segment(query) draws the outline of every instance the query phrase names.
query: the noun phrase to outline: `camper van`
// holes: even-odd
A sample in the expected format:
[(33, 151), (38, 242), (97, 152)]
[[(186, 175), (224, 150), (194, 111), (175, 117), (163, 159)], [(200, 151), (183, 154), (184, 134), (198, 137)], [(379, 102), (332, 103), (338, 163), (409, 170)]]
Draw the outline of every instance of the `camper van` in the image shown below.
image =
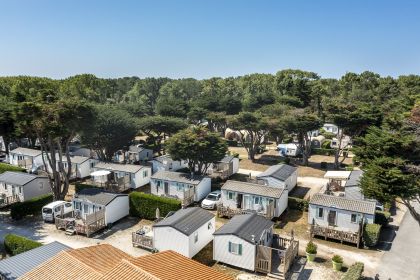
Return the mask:
[(55, 201), (48, 204), (42, 208), (42, 216), (44, 221), (47, 222), (54, 222), (55, 218), (60, 215), (63, 215), (69, 213), (73, 211), (73, 206), (71, 202), (61, 201)]

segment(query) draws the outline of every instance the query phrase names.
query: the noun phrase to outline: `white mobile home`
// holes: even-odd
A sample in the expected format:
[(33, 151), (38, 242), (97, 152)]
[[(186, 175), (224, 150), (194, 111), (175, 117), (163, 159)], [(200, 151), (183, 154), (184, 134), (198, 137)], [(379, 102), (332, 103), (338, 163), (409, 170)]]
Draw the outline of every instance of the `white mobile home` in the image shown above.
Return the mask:
[(179, 210), (172, 215), (155, 224), (153, 227), (153, 240), (154, 248), (159, 251), (172, 250), (185, 256), (191, 258), (199, 252), (204, 247), (213, 240), (213, 234), (215, 231), (215, 216), (209, 212), (198, 207), (193, 207)]
[(286, 164), (275, 165), (270, 167), (265, 171), (256, 176), (257, 180), (271, 187), (281, 187), (286, 189), (290, 192), (297, 184), (297, 168)]
[(131, 163), (135, 163), (141, 161), (148, 161), (152, 159), (153, 157), (153, 152), (151, 149), (147, 149), (139, 145), (132, 145), (126, 153), (126, 157), (127, 162)]
[(308, 216), (308, 223), (325, 228), (332, 228), (335, 230), (350, 232), (359, 232), (359, 225), (362, 221), (365, 223), (374, 223), (375, 211), (376, 203), (371, 201), (357, 200), (337, 196), (317, 193), (312, 197), (309, 203)]
[(114, 223), (123, 218), (129, 215), (129, 200), (127, 194), (123, 194), (113, 193), (102, 190), (98, 188), (90, 188), (88, 189), (84, 189), (75, 195), (72, 201), (75, 214), (83, 220), (86, 219), (87, 216), (99, 211), (104, 210), (105, 212), (105, 225)]
[(153, 173), (155, 173), (159, 171), (176, 171), (183, 168), (187, 167), (187, 161), (182, 160), (180, 161), (174, 160), (169, 156), (171, 155), (164, 155), (156, 157), (152, 160), (151, 159)]
[(239, 158), (235, 157), (231, 155), (226, 155), (223, 159), (218, 162), (212, 164), (211, 169), (209, 170), (210, 175), (217, 176), (221, 177), (221, 178), (225, 179), (238, 172), (239, 168)]
[(150, 181), (151, 185), (151, 193), (155, 195), (162, 196), (172, 197), (181, 200), (184, 206), (186, 206), (194, 202), (200, 201), (202, 199), (211, 191), (211, 178), (204, 176), (194, 175), (176, 172), (164, 171), (160, 171), (154, 174), (153, 174)]
[(44, 165), (42, 157), (42, 152), (39, 150), (19, 147), (9, 152), (9, 163), (12, 165), (21, 167), (26, 169), (29, 170), (36, 167), (39, 167)]
[(246, 214), (242, 215), (236, 215), (227, 223), (220, 228), (214, 233), (213, 250), (213, 260), (252, 271), (255, 271), (256, 258), (258, 245), (268, 246), (271, 242), (271, 238), (273, 230), (273, 222), (255, 214)]
[(339, 129), (337, 125), (329, 123), (325, 123), (322, 128), (323, 129), (327, 132), (332, 133), (336, 135), (339, 133)]
[(31, 174), (20, 172), (13, 172), (7, 171), (0, 175), (0, 206), (4, 206), (9, 205), (16, 202), (21, 202), (26, 201), (35, 197), (51, 193), (51, 190), (48, 178)]
[(277, 146), (278, 152), (279, 150), (279, 155), (283, 157), (288, 156), (295, 157), (301, 154), (301, 151), (300, 146), (294, 143), (282, 143)]
[(266, 217), (270, 219), (281, 215), (287, 207), (288, 201), (288, 191), (282, 187), (274, 187), (253, 183), (228, 180), (222, 187), (221, 203), (218, 208), (218, 212), (220, 216), (226, 216), (231, 217), (237, 213), (248, 212), (252, 212)]
[(123, 190), (130, 189), (135, 189), (145, 185), (150, 182), (151, 171), (151, 167), (147, 166), (126, 164), (119, 164), (111, 163), (99, 162), (95, 164), (91, 175), (95, 184), (102, 185), (116, 185), (119, 189)]
[[(96, 163), (100, 161), (88, 157), (78, 156), (72, 156), (70, 157), (71, 165), (71, 179), (80, 179), (88, 177), (91, 174)], [(67, 158), (63, 156), (63, 160), (62, 163), (65, 170), (67, 171), (68, 165)]]

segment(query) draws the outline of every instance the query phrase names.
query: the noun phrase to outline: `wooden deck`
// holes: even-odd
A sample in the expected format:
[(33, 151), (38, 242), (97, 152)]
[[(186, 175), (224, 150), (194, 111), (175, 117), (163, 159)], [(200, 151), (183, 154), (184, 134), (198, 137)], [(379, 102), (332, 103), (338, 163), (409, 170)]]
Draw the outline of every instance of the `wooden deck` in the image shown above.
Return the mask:
[(77, 213), (73, 212), (68, 213), (65, 217), (55, 218), (55, 224), (57, 229), (62, 229), (69, 233), (82, 234), (86, 235), (88, 238), (92, 234), (106, 227), (105, 220), (105, 209), (103, 209), (88, 215), (86, 215), (85, 219), (80, 218)]
[(283, 238), (275, 234), (274, 233), (272, 245), (270, 246), (257, 245), (257, 250), (255, 268), (256, 272), (264, 273), (273, 275), (278, 278), (285, 279), (290, 268), (295, 258), (298, 254), (299, 244), (298, 240)]
[(144, 248), (149, 250), (153, 250), (154, 248), (153, 241), (153, 237), (144, 235), (145, 234), (141, 235), (136, 232), (132, 232), (132, 242), (133, 246), (138, 247)]
[(0, 208), (2, 208), (10, 205), (14, 203), (20, 202), (20, 199), (18, 195), (13, 195), (15, 196), (10, 196), (0, 197)]
[(334, 228), (327, 227), (323, 227), (318, 225), (313, 225), (312, 223), (310, 230), (311, 237), (313, 237), (317, 236), (324, 237), (326, 241), (328, 238), (338, 240), (342, 242), (347, 242), (355, 244), (359, 247), (361, 238), (361, 230), (362, 226), (360, 224), (360, 228), (358, 232), (351, 232), (338, 230)]
[(274, 216), (274, 206), (273, 204), (269, 204), (265, 212), (259, 212), (252, 210), (243, 209), (226, 207), (222, 205), (218, 205), (217, 209), (217, 213), (218, 217), (224, 217), (231, 218), (236, 215), (254, 213), (265, 217), (268, 219), (272, 219)]

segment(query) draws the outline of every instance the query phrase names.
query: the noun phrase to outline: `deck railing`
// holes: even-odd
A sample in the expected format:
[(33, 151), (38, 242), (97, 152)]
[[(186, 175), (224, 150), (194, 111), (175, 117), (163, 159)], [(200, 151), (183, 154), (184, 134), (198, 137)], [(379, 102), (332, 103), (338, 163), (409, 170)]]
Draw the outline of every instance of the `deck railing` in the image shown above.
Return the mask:
[(325, 239), (329, 238), (341, 241), (342, 242), (346, 242), (353, 243), (358, 245), (360, 240), (361, 234), (360, 236), (360, 231), (356, 232), (353, 232), (343, 231), (328, 227), (324, 227), (317, 225), (311, 225), (311, 229), (310, 230), (312, 238), (314, 236), (320, 236), (325, 238)]
[(0, 197), (0, 208), (3, 207), (7, 206), (20, 201), (20, 199), (18, 195), (14, 195), (10, 196)]
[(236, 215), (243, 214), (255, 213), (262, 216), (266, 217), (268, 219), (272, 219), (274, 216), (274, 208), (273, 204), (269, 204), (266, 209), (265, 211), (258, 211), (246, 209), (236, 208), (232, 208), (221, 205), (218, 205), (217, 209), (217, 213), (219, 217), (224, 217), (231, 218)]
[(154, 248), (153, 243), (153, 239), (152, 237), (138, 234), (135, 232), (133, 232), (132, 235), (132, 242), (133, 246), (136, 246), (144, 248), (151, 250)]
[(72, 228), (76, 234), (85, 234), (88, 238), (92, 234), (106, 227), (105, 220), (105, 209), (103, 209), (88, 215), (83, 219), (73, 217), (77, 217), (73, 211), (71, 216), (64, 217), (55, 217), (55, 224), (57, 229), (62, 229), (66, 230)]

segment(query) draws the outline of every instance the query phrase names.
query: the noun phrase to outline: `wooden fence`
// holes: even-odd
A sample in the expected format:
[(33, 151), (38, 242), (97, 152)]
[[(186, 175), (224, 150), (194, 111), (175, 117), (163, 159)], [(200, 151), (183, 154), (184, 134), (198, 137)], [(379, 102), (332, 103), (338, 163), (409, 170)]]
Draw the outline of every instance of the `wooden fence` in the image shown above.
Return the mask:
[(310, 232), (312, 237), (316, 236), (320, 236), (325, 238), (325, 239), (329, 238), (337, 240), (339, 240), (342, 242), (347, 242), (356, 244), (359, 248), (361, 236), (361, 229), (357, 232), (351, 232), (338, 230), (333, 228), (325, 227), (324, 227), (317, 225), (312, 224), (311, 227)]
[(84, 219), (80, 218), (75, 218), (75, 213), (71, 211), (71, 217), (55, 217), (55, 224), (57, 229), (62, 229), (66, 230), (71, 229), (77, 234), (85, 234), (88, 238), (92, 234), (106, 227), (105, 220), (105, 209), (103, 209), (88, 215)]

